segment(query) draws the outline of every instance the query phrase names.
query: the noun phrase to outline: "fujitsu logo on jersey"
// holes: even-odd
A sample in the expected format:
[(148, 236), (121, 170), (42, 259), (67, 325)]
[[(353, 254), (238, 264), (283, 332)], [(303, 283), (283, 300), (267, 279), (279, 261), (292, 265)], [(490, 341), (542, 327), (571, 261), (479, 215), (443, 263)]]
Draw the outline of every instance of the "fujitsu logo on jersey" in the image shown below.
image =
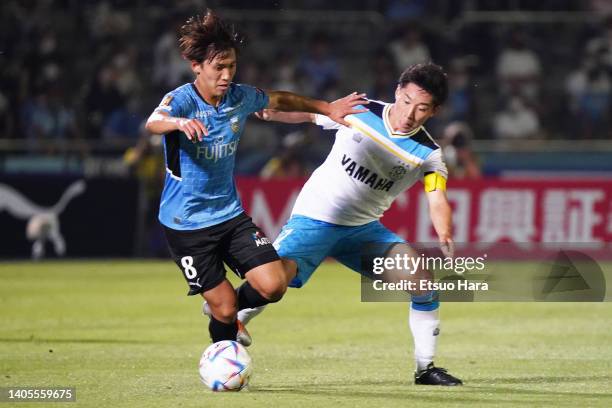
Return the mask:
[(269, 245), (272, 243), (269, 238), (266, 237), (262, 235), (260, 231), (258, 231), (254, 233), (253, 232), (252, 237), (255, 242), (257, 247), (264, 245)]
[(216, 144), (205, 146), (196, 146), (196, 155), (197, 159), (203, 158), (206, 160), (210, 160), (215, 162), (221, 159), (235, 154), (237, 146), (238, 141), (232, 141), (232, 142), (221, 144)]
[(357, 164), (353, 159), (344, 154), (342, 158), (341, 163), (348, 175), (361, 182), (369, 186), (375, 190), (380, 190), (389, 191), (394, 184), (394, 181), (381, 177), (376, 173), (365, 167)]

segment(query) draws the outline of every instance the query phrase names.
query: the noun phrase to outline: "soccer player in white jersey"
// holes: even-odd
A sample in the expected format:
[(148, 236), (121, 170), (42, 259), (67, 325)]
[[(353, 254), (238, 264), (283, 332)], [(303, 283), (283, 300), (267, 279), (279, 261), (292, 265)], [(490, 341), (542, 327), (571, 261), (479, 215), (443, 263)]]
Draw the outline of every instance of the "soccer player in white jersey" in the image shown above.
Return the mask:
[[(404, 240), (383, 226), (379, 220), (397, 196), (419, 180), (423, 181), (429, 205), (430, 216), (445, 255), (452, 256), (454, 249), (452, 234), (452, 216), (446, 193), (447, 170), (439, 148), (422, 125), (434, 115), (447, 98), (448, 88), (446, 75), (438, 65), (428, 63), (411, 66), (401, 74), (392, 104), (369, 100), (368, 112), (345, 117), (350, 127), (341, 125), (320, 114), (279, 112), (267, 110), (259, 113), (259, 118), (290, 123), (312, 122), (327, 129), (337, 129), (335, 142), (330, 153), (322, 165), (316, 169), (299, 194), (290, 218), (281, 231), (274, 244), (283, 261), (293, 287), (302, 287), (325, 258), (329, 256), (357, 272), (361, 271), (361, 247), (367, 243), (402, 243), (407, 253), (411, 253)], [(430, 385), (461, 385), (462, 381), (432, 363), (439, 331), (438, 298), (435, 292), (412, 294), (409, 323), (414, 339), (416, 367), (415, 383)], [(239, 312), (239, 319), (246, 323), (261, 310), (246, 309)]]

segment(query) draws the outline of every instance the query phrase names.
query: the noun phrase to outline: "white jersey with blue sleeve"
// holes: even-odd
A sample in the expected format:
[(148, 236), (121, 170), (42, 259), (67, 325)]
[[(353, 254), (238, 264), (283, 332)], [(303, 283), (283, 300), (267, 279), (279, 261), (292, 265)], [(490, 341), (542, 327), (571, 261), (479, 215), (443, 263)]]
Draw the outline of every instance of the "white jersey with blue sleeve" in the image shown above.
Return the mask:
[(435, 143), (424, 127), (420, 127), (407, 134), (394, 133), (388, 119), (391, 104), (371, 100), (368, 106), (369, 112), (346, 116), (346, 121), (351, 124), (351, 128), (339, 124), (324, 116), (316, 115), (316, 123), (326, 129), (337, 129), (334, 145), (324, 163), (315, 170), (301, 191), (294, 206), (292, 214), (300, 215), (338, 225), (353, 226), (365, 224), (379, 219), (390, 206), (395, 198), (429, 173), (434, 172), (446, 179), (447, 170), (442, 158), (440, 147)]

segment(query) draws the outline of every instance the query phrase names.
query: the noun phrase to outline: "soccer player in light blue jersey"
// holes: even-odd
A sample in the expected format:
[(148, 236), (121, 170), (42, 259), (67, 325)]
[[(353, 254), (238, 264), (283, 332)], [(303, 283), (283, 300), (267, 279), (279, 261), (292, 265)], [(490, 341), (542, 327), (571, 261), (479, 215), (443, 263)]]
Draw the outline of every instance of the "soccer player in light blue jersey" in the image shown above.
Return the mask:
[[(213, 342), (239, 339), (247, 346), (251, 339), (236, 318), (237, 310), (260, 306), (279, 300), (285, 292), (288, 282), (283, 266), (271, 242), (244, 212), (237, 194), (233, 176), (235, 154), (248, 115), (266, 108), (284, 111), (303, 111), (323, 114), (343, 124), (349, 124), (342, 119), (348, 114), (367, 111), (352, 108), (360, 103), (358, 96), (352, 95), (340, 102), (332, 104), (281, 91), (266, 91), (247, 85), (233, 83), (237, 60), (236, 52), (240, 41), (234, 30), (208, 9), (204, 17), (197, 16), (190, 18), (182, 28), (179, 43), (182, 54), (190, 63), (196, 78), (194, 82), (183, 85), (165, 95), (160, 104), (149, 117), (146, 126), (150, 132), (164, 135), (166, 176), (160, 204), (159, 219), (163, 226), (171, 253), (189, 285), (189, 295), (201, 294), (208, 303), (211, 313), (209, 329)], [(236, 291), (225, 277), (224, 262), (246, 282)]]
[[(400, 76), (393, 103), (369, 100), (369, 111), (345, 117), (350, 126), (336, 123), (323, 115), (308, 113), (287, 113), (267, 110), (257, 115), (261, 118), (289, 123), (312, 122), (324, 128), (337, 130), (334, 144), (324, 163), (316, 169), (302, 189), (293, 208), (291, 217), (282, 229), (274, 244), (285, 265), (292, 287), (302, 287), (326, 257), (331, 257), (353, 270), (372, 278), (372, 270), (362, 270), (362, 250), (366, 244), (374, 244), (374, 257), (416, 256), (415, 251), (401, 238), (382, 225), (379, 220), (397, 196), (420, 180), (424, 185), (431, 219), (444, 254), (452, 257), (454, 249), (451, 208), (446, 197), (447, 170), (440, 149), (424, 127), (425, 122), (434, 115), (447, 98), (448, 92), (447, 78), (441, 67), (430, 63), (410, 66)], [(462, 384), (461, 380), (432, 364), (439, 332), (438, 298), (436, 292), (425, 290), (412, 291), (409, 325), (413, 335), (416, 367), (415, 384), (453, 386)], [(258, 308), (241, 310), (238, 317), (246, 323), (262, 309)], [(421, 268), (412, 279), (430, 281), (432, 273)]]

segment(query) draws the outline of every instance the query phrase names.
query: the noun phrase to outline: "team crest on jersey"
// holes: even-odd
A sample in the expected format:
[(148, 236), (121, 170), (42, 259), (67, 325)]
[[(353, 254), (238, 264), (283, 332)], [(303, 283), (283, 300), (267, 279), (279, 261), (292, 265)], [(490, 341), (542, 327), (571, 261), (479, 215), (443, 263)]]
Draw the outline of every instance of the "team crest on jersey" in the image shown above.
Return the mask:
[(404, 177), (407, 172), (406, 168), (404, 166), (398, 165), (399, 166), (394, 166), (389, 173), (389, 178), (394, 181), (396, 181), (400, 180)]
[(237, 116), (235, 116), (230, 119), (230, 127), (232, 131), (232, 132), (237, 133), (240, 129), (240, 125), (239, 120)]
[(162, 101), (160, 105), (161, 106), (170, 106), (171, 101), (173, 100), (173, 96), (171, 95), (167, 95)]
[(264, 245), (269, 245), (272, 243), (269, 238), (265, 237), (260, 231), (256, 231), (256, 232), (252, 234), (252, 237), (255, 242), (257, 247)]

